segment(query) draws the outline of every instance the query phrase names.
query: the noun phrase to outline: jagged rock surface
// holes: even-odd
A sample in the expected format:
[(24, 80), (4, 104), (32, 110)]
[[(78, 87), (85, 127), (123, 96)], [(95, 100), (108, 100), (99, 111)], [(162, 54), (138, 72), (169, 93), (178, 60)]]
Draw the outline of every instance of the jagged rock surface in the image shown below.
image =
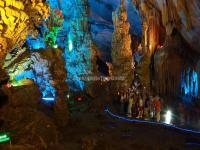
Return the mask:
[[(37, 85), (30, 85), (25, 87), (13, 88), (7, 89), (5, 93), (8, 95), (9, 99), (9, 104), (0, 109), (1, 114), (0, 119), (4, 122), (1, 126), (3, 129), (10, 133), (13, 139), (12, 141), (13, 149), (47, 149), (57, 143), (57, 137), (58, 135), (56, 127), (52, 120), (52, 119), (47, 116), (39, 109), (41, 104), (40, 103), (40, 99), (41, 95), (39, 90), (38, 89)], [(5, 144), (0, 146), (1, 149), (7, 149), (7, 146)]]
[(131, 84), (133, 79), (133, 59), (131, 47), (131, 37), (129, 33), (130, 25), (128, 21), (127, 20), (127, 13), (125, 8), (124, 1), (122, 1), (121, 5), (118, 11), (114, 12), (113, 15), (113, 20), (115, 28), (114, 31), (112, 41), (112, 75), (111, 75), (115, 81), (113, 81), (113, 90), (117, 91), (120, 90), (125, 90), (130, 87)]
[[(171, 36), (167, 38), (165, 46), (161, 49), (158, 49), (155, 54), (154, 59), (155, 60), (154, 67), (155, 68), (154, 73), (154, 82), (157, 93), (174, 96), (181, 95), (181, 85), (182, 83), (181, 78), (183, 71), (187, 71), (189, 68), (194, 71), (199, 72), (198, 65), (199, 57), (196, 51), (193, 51), (189, 45), (187, 44), (179, 33), (175, 34), (177, 35)], [(191, 75), (189, 80), (193, 80)]]
[[(200, 53), (199, 48), (200, 48), (198, 34), (199, 34), (200, 26), (200, 21), (198, 16), (200, 15), (200, 1), (196, 0), (176, 0), (178, 1), (170, 0), (150, 0), (146, 1), (138, 0), (133, 0), (140, 10), (143, 15), (143, 24), (146, 23), (145, 27), (143, 29), (143, 34), (145, 37), (145, 46), (149, 46), (147, 47), (154, 51), (160, 43), (159, 43), (162, 35), (171, 35), (174, 28), (178, 30), (184, 38), (187, 43), (195, 50)], [(164, 32), (166, 33), (160, 34), (159, 34), (162, 29), (160, 29), (164, 27)]]
[(49, 9), (48, 5), (43, 2), (39, 0), (22, 0), (18, 1), (14, 0), (0, 0), (0, 10), (1, 14), (0, 25), (0, 60), (4, 59), (5, 55), (13, 48), (17, 47), (21, 47), (24, 43), (28, 34), (37, 34), (37, 32), (34, 28), (40, 24), (42, 20), (47, 18), (49, 14)]

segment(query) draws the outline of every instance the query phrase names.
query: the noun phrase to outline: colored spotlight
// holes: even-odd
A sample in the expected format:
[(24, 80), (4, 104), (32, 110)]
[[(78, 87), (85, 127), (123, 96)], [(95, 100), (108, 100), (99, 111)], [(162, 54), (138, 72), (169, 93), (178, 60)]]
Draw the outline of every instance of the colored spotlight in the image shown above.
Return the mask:
[(48, 101), (54, 101), (54, 98), (52, 97), (48, 97), (46, 98), (42, 98), (43, 100)]
[(82, 101), (82, 97), (78, 97), (77, 99), (78, 101)]
[(58, 48), (58, 45), (55, 45), (52, 47), (57, 48)]
[(70, 39), (68, 45), (69, 43), (69, 51), (72, 51), (73, 47), (73, 44), (71, 40)]

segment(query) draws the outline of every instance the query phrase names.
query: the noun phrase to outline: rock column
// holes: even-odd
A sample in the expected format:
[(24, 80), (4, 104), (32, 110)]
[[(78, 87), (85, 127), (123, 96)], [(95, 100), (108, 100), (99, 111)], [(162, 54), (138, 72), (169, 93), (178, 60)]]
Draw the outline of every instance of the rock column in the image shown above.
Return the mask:
[(131, 37), (129, 33), (130, 25), (128, 21), (127, 20), (127, 12), (125, 8), (125, 4), (124, 0), (122, 0), (121, 3), (120, 8), (113, 13), (114, 33), (113, 32), (112, 43), (112, 65), (113, 63), (112, 71), (112, 75), (113, 85), (112, 89), (115, 91), (121, 90), (125, 90), (129, 88), (132, 82), (134, 77), (133, 74), (133, 67), (134, 63), (132, 54), (131, 45)]

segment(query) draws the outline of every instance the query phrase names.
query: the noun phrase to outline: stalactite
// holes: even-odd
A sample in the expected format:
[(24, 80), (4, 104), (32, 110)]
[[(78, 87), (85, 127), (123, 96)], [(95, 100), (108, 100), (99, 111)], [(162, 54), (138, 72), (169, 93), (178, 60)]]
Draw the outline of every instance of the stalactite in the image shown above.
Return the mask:
[[(155, 72), (156, 76), (155, 77), (155, 81), (156, 91), (161, 94), (164, 95), (177, 96), (181, 96), (183, 92), (181, 87), (186, 87), (186, 92), (189, 88), (191, 94), (189, 94), (195, 96), (198, 94), (197, 87), (198, 87), (196, 79), (198, 75), (196, 72), (198, 72), (194, 66), (197, 66), (194, 64), (197, 64), (198, 56), (197, 57), (193, 54), (188, 53), (184, 54), (181, 54), (183, 50), (184, 48), (184, 50), (188, 49), (187, 44), (183, 45), (184, 41), (181, 36), (181, 35), (177, 33), (176, 35), (171, 37), (172, 38), (167, 38), (167, 45), (157, 51), (155, 55)], [(188, 72), (188, 68), (192, 68), (189, 70)], [(194, 95), (194, 91), (195, 89), (195, 93)]]
[(179, 11), (183, 11), (186, 19), (186, 27), (188, 31), (192, 28), (192, 23), (190, 14), (190, 10), (188, 8), (188, 2), (191, 3), (192, 1), (193, 0), (188, 1), (186, 0), (181, 0), (177, 1), (178, 5), (177, 3), (178, 6), (177, 6), (179, 10)]
[(160, 19), (161, 14), (156, 6), (154, 5), (153, 1), (142, 1), (140, 5), (142, 7), (140, 7), (141, 9), (143, 21), (143, 41), (144, 44), (143, 45), (146, 50), (147, 53), (151, 53), (148, 55), (152, 55), (156, 49), (160, 42), (160, 36), (159, 32), (161, 31), (160, 29), (162, 26)]
[(159, 43), (159, 32), (160, 22), (158, 18), (159, 18), (159, 16), (156, 12), (156, 10), (152, 10), (151, 14), (152, 16), (149, 20), (148, 24), (149, 26), (149, 48), (151, 55), (157, 47)]
[[(160, 0), (159, 2), (155, 0), (142, 1), (140, 0), (133, 1), (139, 6), (143, 21), (143, 32), (142, 45), (146, 52), (148, 57), (151, 57), (155, 50), (161, 45), (165, 47), (169, 45), (173, 45), (173, 46), (167, 47), (168, 51), (171, 48), (176, 51), (178, 50), (173, 48), (176, 44), (174, 45), (174, 41), (169, 41), (174, 38), (174, 37), (170, 37), (172, 34), (176, 34), (175, 29), (183, 35), (183, 37), (187, 37), (190, 43), (190, 46), (194, 47), (196, 46), (191, 45), (191, 39), (192, 35), (191, 30), (193, 27), (194, 20), (194, 16), (191, 16), (192, 9), (195, 7), (197, 10), (199, 2), (195, 0), (188, 1), (186, 0), (180, 0), (176, 1), (172, 0)], [(180, 84), (180, 75), (183, 63), (179, 55), (175, 54), (178, 58), (177, 62), (177, 66), (169, 67), (174, 65), (171, 61), (174, 61), (175, 59), (172, 55), (169, 59), (169, 63), (166, 58), (162, 58), (167, 61), (159, 65), (158, 74), (160, 75), (155, 75), (155, 80), (156, 80), (155, 84), (157, 92), (166, 93), (171, 93), (174, 95), (178, 94), (180, 91), (177, 85)], [(164, 37), (166, 38), (164, 45), (161, 41), (161, 34), (165, 34)], [(143, 64), (142, 68), (148, 68), (143, 65), (149, 65), (146, 63), (141, 63)], [(166, 32), (161, 33), (163, 27)], [(195, 20), (196, 26), (198, 28), (197, 22), (199, 21)], [(147, 62), (148, 59), (142, 59)], [(177, 42), (181, 42), (177, 38)], [(147, 73), (150, 71), (144, 71)], [(171, 39), (168, 40), (169, 36)], [(141, 82), (146, 82), (145, 80)], [(180, 45), (183, 43), (179, 43)]]

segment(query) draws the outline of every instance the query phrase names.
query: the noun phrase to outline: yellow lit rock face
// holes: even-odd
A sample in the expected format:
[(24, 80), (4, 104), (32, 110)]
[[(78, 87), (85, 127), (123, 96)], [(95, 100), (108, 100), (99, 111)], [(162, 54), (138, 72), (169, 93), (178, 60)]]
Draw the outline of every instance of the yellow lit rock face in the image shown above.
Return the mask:
[(4, 38), (8, 39), (10, 40), (9, 44), (13, 45), (16, 41), (19, 36), (19, 35), (26, 27), (26, 22), (29, 18), (29, 16), (25, 13), (23, 11), (24, 7), (22, 2), (17, 1), (13, 0), (9, 0), (3, 1), (5, 0), (0, 0), (0, 4), (1, 22), (1, 37)]
[(6, 55), (7, 46), (7, 42), (5, 38), (0, 37), (0, 65), (2, 62), (1, 61), (4, 56)]
[(49, 15), (50, 11), (49, 7), (40, 0), (0, 0), (0, 52), (0, 61), (4, 58), (6, 53), (15, 46), (16, 46), (20, 47), (24, 42), (27, 36), (30, 32), (34, 31), (34, 26), (36, 26), (41, 23), (41, 19), (46, 19)]

